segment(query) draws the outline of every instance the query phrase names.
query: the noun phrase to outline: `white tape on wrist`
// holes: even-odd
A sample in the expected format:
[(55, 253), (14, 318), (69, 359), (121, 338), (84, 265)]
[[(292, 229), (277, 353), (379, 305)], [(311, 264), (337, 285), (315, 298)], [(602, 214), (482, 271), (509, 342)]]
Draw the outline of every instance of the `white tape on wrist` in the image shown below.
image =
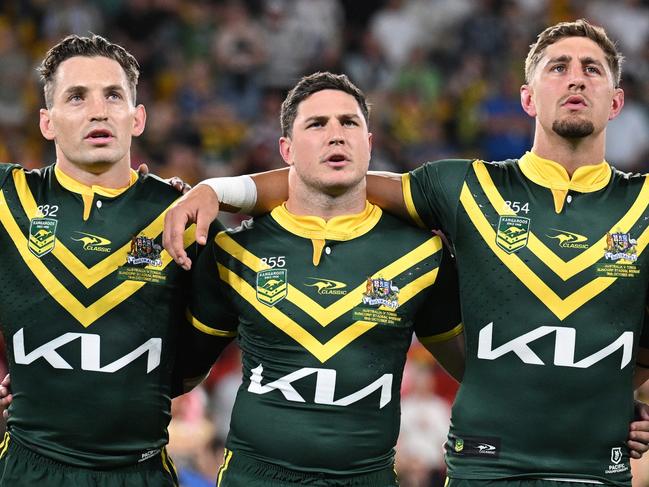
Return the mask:
[(233, 207), (240, 208), (240, 213), (250, 213), (256, 204), (257, 198), (257, 188), (252, 178), (247, 175), (233, 177), (223, 177), (207, 179), (198, 184), (209, 186), (216, 194), (220, 203), (226, 204)]

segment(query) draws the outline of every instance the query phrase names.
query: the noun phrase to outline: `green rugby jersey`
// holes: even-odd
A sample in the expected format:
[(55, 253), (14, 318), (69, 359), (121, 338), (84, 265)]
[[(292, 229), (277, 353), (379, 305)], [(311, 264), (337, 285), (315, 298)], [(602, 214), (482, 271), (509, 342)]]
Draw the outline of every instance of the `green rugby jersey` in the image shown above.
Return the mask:
[(5, 337), (12, 381), (13, 398), (8, 426), (12, 439), (48, 458), (71, 465), (92, 468), (108, 468), (134, 464), (158, 453), (167, 442), (172, 376), (176, 343), (184, 317), (190, 276), (177, 267), (160, 245), (164, 213), (178, 196), (178, 192), (163, 181), (152, 176), (139, 177), (132, 171), (129, 189), (117, 190), (83, 186), (53, 166), (28, 172), (15, 165), (0, 164), (0, 176), (0, 322)]
[(423, 342), (447, 340), (461, 333), (454, 268), (443, 252), (440, 238), (405, 224), (368, 203), (362, 214), (337, 217), (326, 222), (318, 217), (295, 217), (282, 206), (234, 231), (220, 232), (200, 257), (194, 271), (191, 315), (195, 327), (213, 333), (238, 333), (238, 341), (243, 354), (243, 381), (236, 398), (227, 445), (229, 450), (296, 471), (333, 474), (358, 474), (391, 467), (399, 425), (401, 376), (414, 329)]
[(631, 176), (612, 169), (607, 163), (579, 168), (570, 180), (561, 165), (528, 153), (520, 159), (488, 164), (481, 161), (440, 161), (424, 165), (403, 178), (404, 196), (411, 215), (428, 226), (444, 229), (456, 249), (467, 358), (465, 374), (453, 408), (451, 429), (446, 447), (450, 478), (485, 479), (525, 476), (593, 479), (610, 484), (630, 485), (630, 467), (626, 441), (633, 414), (633, 379), (636, 345), (649, 346), (641, 334), (647, 291), (647, 257), (649, 185), (645, 176)]

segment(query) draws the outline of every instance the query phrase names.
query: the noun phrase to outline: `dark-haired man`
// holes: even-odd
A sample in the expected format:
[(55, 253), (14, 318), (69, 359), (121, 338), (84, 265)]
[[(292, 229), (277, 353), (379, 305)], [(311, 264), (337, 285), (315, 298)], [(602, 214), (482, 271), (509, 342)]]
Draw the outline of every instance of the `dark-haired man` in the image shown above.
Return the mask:
[[(139, 177), (130, 167), (131, 138), (142, 133), (146, 120), (145, 107), (136, 104), (137, 62), (127, 51), (99, 36), (85, 37), (69, 36), (51, 48), (39, 68), (43, 80), (46, 107), (40, 111), (40, 128), (44, 137), (55, 142), (57, 162), (41, 170), (27, 171), (14, 164), (0, 164), (0, 245), (3, 263), (0, 267), (0, 323), (5, 337), (12, 380), (13, 402), (6, 435), (0, 447), (0, 486), (14, 487), (123, 486), (169, 487), (177, 484), (173, 465), (165, 450), (170, 412), (170, 397), (182, 389), (177, 378), (204, 371), (174, 368), (178, 344), (182, 339), (189, 276), (180, 270), (160, 245), (164, 213), (179, 193), (165, 182), (153, 176)], [(218, 349), (220, 337), (213, 337), (212, 345)]]
[[(365, 179), (370, 157), (371, 135), (368, 131), (369, 111), (364, 95), (343, 75), (317, 73), (299, 80), (282, 105), (280, 151), (289, 168), (288, 200), (269, 214), (245, 223), (239, 229), (220, 232), (203, 251), (193, 270), (191, 318), (196, 329), (223, 336), (237, 332), (243, 359), (243, 381), (234, 404), (224, 463), (217, 477), (218, 487), (288, 487), (292, 485), (386, 487), (397, 485), (394, 469), (394, 446), (398, 435), (400, 386), (406, 354), (414, 332), (455, 378), (461, 379), (463, 367), (463, 345), (454, 269), (439, 237), (405, 224), (366, 201)], [(206, 342), (197, 341), (197, 347), (211, 346)]]
[[(458, 261), (461, 299), (467, 346), (466, 372), (453, 408), (452, 426), (446, 446), (450, 487), (467, 486), (630, 485), (630, 460), (648, 449), (647, 420), (631, 424), (630, 442), (626, 441), (633, 414), (633, 388), (649, 377), (649, 335), (642, 330), (649, 282), (649, 179), (645, 176), (631, 176), (612, 169), (605, 160), (605, 125), (621, 111), (624, 97), (619, 85), (621, 56), (603, 30), (582, 20), (554, 25), (544, 31), (531, 49), (526, 62), (526, 83), (521, 89), (522, 108), (537, 121), (533, 149), (518, 160), (490, 163), (479, 161), (440, 161), (423, 166), (409, 174), (367, 178), (370, 199), (427, 227), (442, 228), (454, 246)], [(165, 245), (184, 268), (191, 265), (176, 240), (187, 219), (199, 222), (198, 237), (203, 242), (203, 227), (215, 213), (215, 194), (201, 185), (167, 217)], [(256, 200), (254, 189), (243, 201), (260, 211), (273, 206), (286, 190), (285, 173), (255, 175), (254, 184), (262, 199)], [(230, 185), (226, 180), (221, 201), (240, 207), (239, 201), (228, 197)]]

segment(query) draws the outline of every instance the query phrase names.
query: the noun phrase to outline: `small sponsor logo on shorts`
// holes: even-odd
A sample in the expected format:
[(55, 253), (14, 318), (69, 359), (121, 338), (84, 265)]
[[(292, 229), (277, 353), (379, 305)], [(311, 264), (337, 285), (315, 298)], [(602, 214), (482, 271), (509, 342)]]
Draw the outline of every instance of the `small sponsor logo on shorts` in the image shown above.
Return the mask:
[(474, 457), (499, 458), (501, 438), (494, 437), (455, 437), (450, 439), (450, 454), (460, 456)]
[(625, 461), (624, 457), (624, 453), (622, 447), (612, 447), (610, 455), (610, 462), (611, 462), (608, 466), (607, 470), (604, 471), (605, 474), (617, 474), (627, 472), (630, 468), (628, 460)]
[(139, 462), (142, 462), (147, 460), (152, 457), (156, 455), (161, 451), (159, 450), (151, 450), (144, 452), (141, 454), (141, 458), (137, 461)]

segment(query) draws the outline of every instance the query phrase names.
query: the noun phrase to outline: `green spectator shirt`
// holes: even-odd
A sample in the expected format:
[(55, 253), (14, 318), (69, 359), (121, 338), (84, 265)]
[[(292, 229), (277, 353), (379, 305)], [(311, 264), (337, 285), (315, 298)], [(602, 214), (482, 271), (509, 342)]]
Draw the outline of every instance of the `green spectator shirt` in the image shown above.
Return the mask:
[(402, 177), (405, 198), (412, 217), (429, 227), (443, 229), (453, 244), (457, 258), (467, 353), (466, 372), (453, 408), (452, 423), (446, 447), (450, 478), (483, 479), (521, 477), (590, 479), (620, 485), (630, 485), (630, 463), (626, 442), (633, 415), (633, 385), (636, 345), (649, 346), (645, 337), (641, 339), (647, 292), (648, 262), (645, 250), (649, 236), (649, 182), (645, 176), (632, 176), (613, 169), (606, 163), (579, 168), (570, 179), (561, 165), (528, 153), (519, 160), (490, 163), (463, 160), (431, 162)]
[(115, 190), (81, 185), (54, 166), (28, 172), (16, 165), (0, 164), (0, 322), (7, 346), (13, 393), (8, 426), (12, 439), (46, 457), (74, 466), (102, 469), (130, 465), (158, 454), (167, 441), (174, 359), (187, 301), (189, 275), (178, 268), (160, 245), (164, 213), (178, 196), (178, 191), (154, 176), (139, 177), (132, 171), (129, 188)]
[(351, 475), (392, 467), (399, 424), (401, 376), (414, 329), (422, 342), (447, 340), (461, 333), (454, 268), (438, 237), (405, 224), (368, 203), (361, 214), (336, 217), (327, 222), (317, 217), (294, 216), (282, 205), (267, 215), (246, 223), (237, 230), (219, 233), (200, 257), (194, 271), (191, 316), (194, 326), (208, 333), (231, 333), (236, 330), (243, 357), (243, 382), (237, 394), (227, 446), (232, 452), (302, 472)]

